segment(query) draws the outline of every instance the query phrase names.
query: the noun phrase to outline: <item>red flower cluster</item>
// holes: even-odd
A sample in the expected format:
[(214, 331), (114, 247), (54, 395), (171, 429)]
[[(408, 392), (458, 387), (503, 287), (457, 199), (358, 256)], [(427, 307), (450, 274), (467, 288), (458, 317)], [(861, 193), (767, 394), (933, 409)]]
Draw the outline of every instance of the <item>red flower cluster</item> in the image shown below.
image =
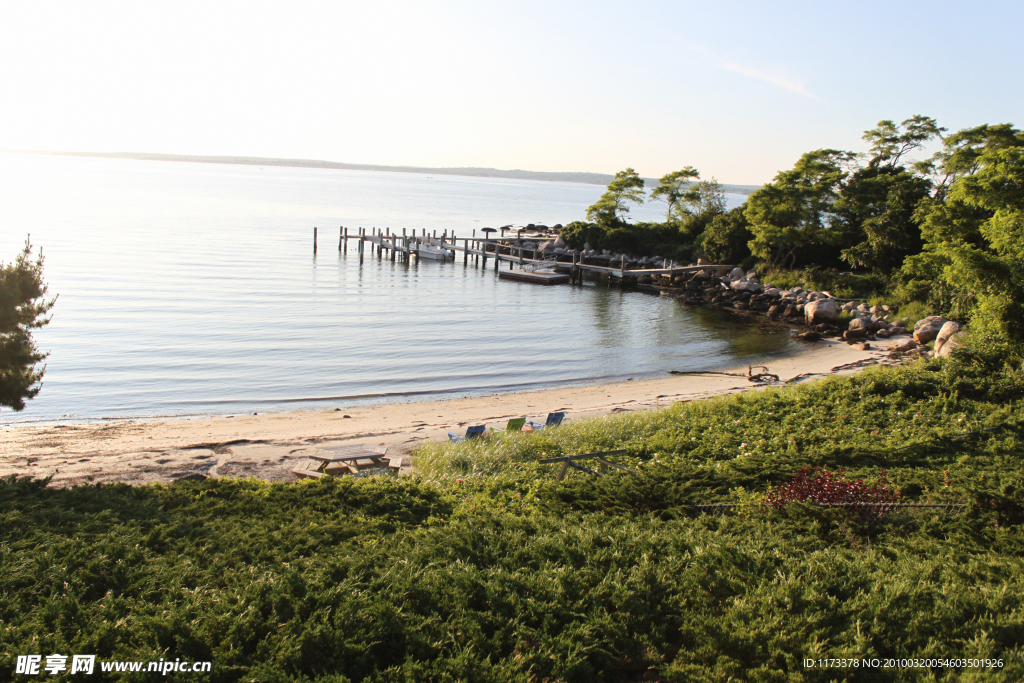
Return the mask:
[[(827, 468), (817, 467), (812, 468), (805, 467), (798, 472), (788, 484), (769, 489), (766, 495), (766, 503), (775, 510), (791, 502), (809, 502), (827, 506), (848, 506), (855, 509), (862, 508), (866, 512), (878, 513), (884, 510), (886, 505), (898, 501), (899, 493), (887, 488), (884, 468), (880, 482), (876, 485), (870, 486), (859, 480), (847, 480), (844, 475), (845, 470), (830, 472)], [(876, 508), (872, 503), (880, 504)]]

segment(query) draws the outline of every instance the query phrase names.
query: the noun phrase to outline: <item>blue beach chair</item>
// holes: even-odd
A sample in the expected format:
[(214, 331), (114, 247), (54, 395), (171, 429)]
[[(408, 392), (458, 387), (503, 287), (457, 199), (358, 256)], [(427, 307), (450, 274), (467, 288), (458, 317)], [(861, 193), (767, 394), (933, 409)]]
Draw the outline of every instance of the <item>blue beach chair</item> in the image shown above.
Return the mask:
[(486, 425), (469, 426), (466, 431), (465, 436), (461, 436), (452, 432), (448, 432), (449, 440), (451, 442), (456, 442), (478, 437), (482, 436), (486, 428)]
[(556, 412), (554, 413), (549, 413), (545, 424), (542, 424), (536, 421), (530, 420), (529, 423), (530, 427), (535, 431), (541, 430), (547, 427), (557, 426), (561, 424), (565, 416), (565, 412)]

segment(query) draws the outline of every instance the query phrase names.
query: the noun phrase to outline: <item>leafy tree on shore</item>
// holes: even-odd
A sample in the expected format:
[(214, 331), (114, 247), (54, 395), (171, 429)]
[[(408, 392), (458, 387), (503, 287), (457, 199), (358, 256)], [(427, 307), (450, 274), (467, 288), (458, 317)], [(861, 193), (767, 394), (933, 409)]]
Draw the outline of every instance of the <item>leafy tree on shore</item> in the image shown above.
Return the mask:
[(821, 149), (804, 154), (791, 170), (780, 172), (773, 181), (752, 194), (748, 200), (745, 212), (753, 238), (748, 245), (752, 254), (768, 263), (772, 267), (793, 267), (797, 264), (799, 251), (812, 252), (821, 257), (835, 251), (838, 236), (831, 228), (831, 218), (843, 181), (847, 176), (846, 168), (856, 158), (853, 153), (830, 149)]
[(924, 116), (916, 115), (898, 125), (890, 120), (880, 121), (875, 128), (865, 132), (863, 139), (872, 143), (871, 151), (873, 155), (869, 167), (882, 167), (893, 171), (900, 168), (902, 158), (910, 152), (921, 147), (933, 138), (942, 134), (947, 129), (939, 127), (934, 119)]
[(751, 254), (747, 245), (753, 236), (749, 229), (749, 224), (744, 214), (745, 205), (715, 216), (709, 221), (700, 238), (700, 246), (706, 258), (710, 259), (712, 263), (727, 264), (740, 264), (749, 260)]
[(948, 261), (941, 278), (952, 287), (970, 292), (974, 301), (970, 315), (973, 327), (1004, 336), (1017, 343), (1024, 342), (1024, 147), (987, 150), (979, 157), (979, 172), (962, 179), (953, 186), (949, 198), (992, 213), (979, 230), (988, 244), (982, 247), (965, 242), (947, 242), (937, 245), (936, 252)]
[(615, 178), (609, 183), (606, 191), (595, 204), (588, 208), (587, 213), (588, 220), (603, 226), (609, 227), (623, 221), (629, 210), (629, 203), (643, 204), (645, 197), (644, 181), (634, 169), (628, 168), (615, 174)]
[(689, 213), (688, 208), (689, 202), (697, 199), (694, 188), (694, 182), (700, 179), (699, 171), (690, 165), (680, 170), (665, 175), (659, 180), (660, 185), (651, 192), (651, 200), (664, 201), (667, 205), (666, 222), (679, 221)]
[(724, 213), (726, 203), (723, 189), (716, 179), (712, 178), (694, 184), (684, 200), (686, 204), (686, 216), (679, 228), (685, 242), (698, 242), (701, 235), (713, 218)]
[(972, 320), (972, 325), (1017, 341), (1024, 341), (1024, 254), (1021, 246), (1024, 234), (1019, 226), (1024, 219), (1024, 165), (1024, 134), (1007, 124), (967, 129), (945, 138), (944, 149), (932, 158), (936, 175), (940, 177), (935, 195), (918, 207), (924, 245), (919, 253), (908, 255), (896, 276), (898, 298), (904, 301), (920, 301), (936, 312), (947, 314), (959, 320)]
[(873, 163), (852, 173), (843, 187), (836, 205), (836, 225), (842, 224), (844, 233), (856, 243), (842, 251), (842, 258), (854, 267), (866, 268), (888, 274), (900, 267), (907, 256), (919, 252), (923, 244), (917, 209), (921, 201), (929, 197), (932, 184), (928, 179), (899, 167), (881, 166)]
[(39, 351), (32, 336), (32, 330), (40, 328), (49, 323), (47, 315), (57, 299), (46, 300), (47, 287), (42, 278), (43, 258), (41, 252), (35, 260), (31, 259), (32, 249), (27, 238), (24, 249), (12, 264), (0, 264), (0, 405), (19, 411), (25, 408), (25, 400), (34, 398), (40, 390), (45, 367), (38, 368), (37, 364), (44, 360), (48, 354)]
[(919, 252), (923, 244), (917, 210), (920, 203), (931, 195), (932, 184), (926, 175), (933, 170), (933, 162), (915, 163), (909, 169), (904, 161), (907, 154), (922, 147), (944, 131), (932, 118), (918, 115), (904, 121), (898, 125), (889, 120), (880, 121), (876, 128), (865, 132), (863, 139), (872, 143), (871, 155), (866, 167), (856, 169), (844, 180), (836, 206), (835, 226), (841, 226), (849, 245), (842, 251), (842, 259), (855, 267), (866, 268), (888, 275), (901, 266), (906, 257)]

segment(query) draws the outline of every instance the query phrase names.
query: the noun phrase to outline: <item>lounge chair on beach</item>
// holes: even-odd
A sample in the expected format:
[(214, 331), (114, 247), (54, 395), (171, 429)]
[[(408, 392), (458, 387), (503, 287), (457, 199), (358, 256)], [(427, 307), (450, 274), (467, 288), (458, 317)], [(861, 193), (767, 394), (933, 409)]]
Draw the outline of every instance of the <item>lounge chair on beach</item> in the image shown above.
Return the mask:
[(461, 436), (452, 432), (448, 432), (449, 440), (451, 442), (456, 442), (468, 439), (479, 437), (483, 435), (487, 425), (475, 425), (467, 428), (465, 435)]
[(492, 432), (496, 434), (500, 434), (517, 433), (521, 431), (526, 422), (526, 418), (514, 418), (509, 420), (505, 428), (492, 428)]
[(547, 427), (557, 426), (561, 424), (565, 416), (565, 412), (556, 412), (554, 413), (549, 413), (545, 424), (542, 424), (536, 421), (530, 420), (529, 423), (530, 427), (535, 431), (541, 430)]

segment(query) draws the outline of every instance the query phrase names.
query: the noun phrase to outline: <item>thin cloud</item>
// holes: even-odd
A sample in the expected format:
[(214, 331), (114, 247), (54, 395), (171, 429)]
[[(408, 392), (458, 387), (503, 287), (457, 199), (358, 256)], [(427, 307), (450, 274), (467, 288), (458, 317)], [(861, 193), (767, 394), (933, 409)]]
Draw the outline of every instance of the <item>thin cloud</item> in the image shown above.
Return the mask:
[(817, 101), (822, 101), (821, 98), (808, 91), (801, 82), (788, 77), (763, 71), (756, 68), (733, 62), (718, 61), (718, 66), (722, 69), (736, 73), (780, 87)]

